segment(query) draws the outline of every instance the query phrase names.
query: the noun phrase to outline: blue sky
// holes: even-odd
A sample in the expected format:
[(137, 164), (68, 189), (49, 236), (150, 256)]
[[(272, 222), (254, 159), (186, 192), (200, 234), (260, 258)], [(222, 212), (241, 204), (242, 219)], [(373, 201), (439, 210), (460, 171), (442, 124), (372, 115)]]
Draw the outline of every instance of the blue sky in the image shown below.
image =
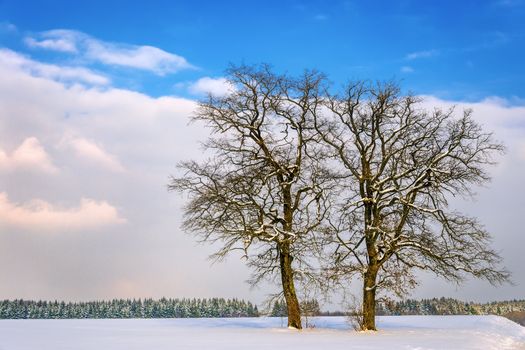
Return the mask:
[[(0, 4), (0, 21), (3, 25), (0, 44), (39, 59), (66, 64), (74, 64), (74, 57), (28, 48), (23, 42), (23, 37), (54, 29), (73, 29), (107, 42), (148, 45), (182, 56), (196, 68), (162, 76), (112, 67), (92, 66), (109, 74), (116, 85), (132, 88), (156, 96), (170, 94), (187, 95), (181, 84), (206, 76), (219, 77), (229, 63), (271, 63), (279, 70), (294, 73), (306, 68), (315, 68), (327, 73), (332, 81), (343, 83), (349, 79), (401, 79), (404, 88), (419, 94), (429, 94), (450, 99), (476, 101), (489, 96), (498, 96), (514, 101), (525, 98), (525, 24), (525, 2), (520, 0), (466, 1), (271, 1), (257, 2), (235, 1), (157, 1), (145, 3), (138, 1), (16, 1), (2, 0)], [(8, 23), (17, 27), (16, 31), (5, 30)]]
[(523, 298), (523, 214), (525, 210), (525, 68), (525, 0), (458, 1), (261, 1), (52, 1), (0, 0), (0, 298), (85, 300), (130, 297), (241, 297), (260, 303), (275, 287), (269, 283), (252, 290), (244, 281), (251, 275), (240, 255), (210, 267), (208, 257), (216, 248), (198, 244), (180, 229), (183, 198), (166, 190), (166, 185), (178, 162), (203, 156), (198, 144), (209, 135), (207, 129), (188, 121), (204, 92), (224, 93), (227, 86), (222, 77), (228, 64), (271, 63), (278, 71), (296, 74), (307, 68), (323, 71), (338, 85), (352, 79), (399, 79), (404, 89), (425, 96), (424, 108), (474, 109), (474, 117), (506, 144), (508, 152), (491, 171), (495, 180), (472, 201), (455, 200), (452, 205), (480, 219), (494, 236), (494, 248), (500, 251), (517, 284), (494, 288), (483, 282), (470, 282), (458, 288), (426, 274), (412, 296), (419, 298), (448, 296), (468, 300), (490, 300)]

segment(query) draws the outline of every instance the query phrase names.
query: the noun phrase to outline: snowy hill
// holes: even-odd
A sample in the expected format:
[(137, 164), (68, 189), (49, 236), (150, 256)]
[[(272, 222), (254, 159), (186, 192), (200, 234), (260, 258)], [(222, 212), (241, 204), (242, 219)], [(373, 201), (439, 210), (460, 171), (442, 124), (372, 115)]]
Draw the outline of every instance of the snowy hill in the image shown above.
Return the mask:
[(0, 350), (27, 350), (31, 349), (50, 350), (77, 349), (81, 350), (104, 349), (108, 350), (185, 349), (269, 349), (277, 347), (285, 349), (324, 349), (328, 350), (347, 349), (401, 349), (405, 350), (456, 349), (471, 349), (496, 350), (525, 349), (525, 328), (504, 318), (496, 316), (387, 316), (378, 318), (379, 332), (360, 332), (351, 331), (344, 317), (320, 317), (312, 319), (315, 328), (299, 332), (284, 328), (285, 320), (278, 318), (193, 319), (146, 319), (50, 320), (0, 320)]

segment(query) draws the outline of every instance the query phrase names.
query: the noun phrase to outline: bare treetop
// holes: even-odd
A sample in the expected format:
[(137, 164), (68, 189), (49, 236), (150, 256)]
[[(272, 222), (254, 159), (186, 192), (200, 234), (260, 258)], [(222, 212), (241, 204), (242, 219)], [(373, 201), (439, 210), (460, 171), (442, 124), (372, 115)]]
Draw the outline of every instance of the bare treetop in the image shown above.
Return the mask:
[(205, 163), (189, 162), (180, 165), (187, 172), (183, 178), (173, 178), (170, 188), (189, 193), (191, 199), (185, 208), (184, 229), (197, 233), (205, 240), (219, 240), (224, 244), (216, 256), (221, 257), (233, 249), (244, 249), (250, 265), (255, 268), (254, 283), (280, 270), (292, 327), (300, 328), (299, 308), (293, 284), (293, 277), (300, 278), (298, 272), (306, 262), (302, 257), (308, 255), (307, 245), (312, 242), (313, 233), (322, 223), (329, 206), (325, 191), (332, 180), (320, 160), (322, 147), (313, 142), (316, 135), (313, 126), (314, 115), (320, 107), (320, 94), (324, 80), (323, 76), (314, 72), (307, 72), (299, 80), (272, 73), (268, 66), (252, 67), (241, 66), (230, 68), (228, 77), (232, 88), (230, 94), (222, 97), (211, 96), (200, 105), (193, 120), (205, 122), (215, 135), (204, 146), (213, 153), (213, 159)]
[[(490, 236), (475, 219), (449, 209), (447, 199), (455, 195), (472, 196), (472, 186), (482, 184), (489, 180), (486, 166), (493, 164), (494, 155), (503, 151), (503, 146), (493, 140), (492, 135), (483, 131), (467, 111), (458, 117), (453, 109), (445, 111), (437, 108), (432, 111), (423, 110), (419, 104), (420, 100), (412, 96), (402, 96), (398, 86), (392, 83), (373, 85), (359, 82), (347, 88), (344, 95), (331, 95), (324, 100), (328, 111), (323, 118), (316, 118), (316, 129), (341, 166), (343, 195), (341, 199), (341, 214), (331, 221), (334, 234), (330, 238), (335, 244), (334, 257), (338, 271), (346, 276), (361, 275), (365, 281), (365, 304), (375, 306), (375, 290), (382, 287), (402, 293), (414, 281), (410, 273), (413, 268), (429, 270), (449, 280), (460, 281), (467, 275), (483, 278), (492, 283), (499, 283), (508, 280), (507, 272), (498, 268), (500, 258), (488, 245)], [(373, 321), (364, 328), (375, 329)]]

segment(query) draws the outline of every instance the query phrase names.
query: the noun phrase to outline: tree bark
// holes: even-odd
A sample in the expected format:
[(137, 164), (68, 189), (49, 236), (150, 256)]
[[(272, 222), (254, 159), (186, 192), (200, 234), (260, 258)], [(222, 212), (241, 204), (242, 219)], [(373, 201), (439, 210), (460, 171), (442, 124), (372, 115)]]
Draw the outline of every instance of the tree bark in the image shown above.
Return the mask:
[(367, 271), (364, 275), (363, 298), (363, 319), (362, 330), (376, 330), (375, 320), (376, 296), (376, 291), (377, 267), (369, 266)]
[(282, 243), (279, 245), (280, 259), (280, 267), (281, 271), (282, 285), (288, 313), (288, 327), (299, 329), (302, 329), (300, 308), (295, 289), (293, 276), (292, 263), (293, 258), (289, 251), (289, 243)]

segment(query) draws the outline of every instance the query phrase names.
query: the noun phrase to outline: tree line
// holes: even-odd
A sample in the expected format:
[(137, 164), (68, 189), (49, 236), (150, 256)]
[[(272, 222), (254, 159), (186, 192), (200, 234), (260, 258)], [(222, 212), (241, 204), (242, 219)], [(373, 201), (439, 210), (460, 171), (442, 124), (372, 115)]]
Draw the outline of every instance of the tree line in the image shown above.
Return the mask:
[(214, 257), (220, 260), (233, 251), (240, 251), (253, 272), (250, 282), (256, 284), (263, 280), (277, 281), (286, 304), (289, 327), (302, 328), (299, 298), (305, 298), (311, 288), (324, 294), (358, 281), (362, 286), (361, 309), (363, 330), (375, 330), (376, 302), (386, 294), (402, 297), (418, 283), (414, 271), (425, 270), (453, 282), (460, 282), (469, 277), (480, 278), (496, 285), (508, 281), (510, 275), (501, 265), (501, 257), (490, 246), (491, 237), (477, 218), (471, 217), (451, 208), (449, 202), (452, 197), (473, 197), (473, 187), (489, 182), (488, 167), (495, 164), (496, 158), (505, 148), (473, 118), (472, 111), (424, 107), (422, 98), (403, 92), (396, 82), (355, 81), (337, 88), (319, 71), (307, 71), (296, 77), (275, 73), (269, 65), (248, 66), (231, 66), (226, 73), (229, 92), (223, 95), (210, 95), (200, 103), (192, 118), (210, 129), (210, 138), (203, 144), (206, 160), (189, 160), (179, 164), (180, 174), (171, 178), (167, 188), (187, 194), (182, 228), (205, 242), (214, 243), (220, 247)]
[[(378, 301), (376, 305), (376, 314), (382, 316), (413, 315), (493, 315), (506, 316), (513, 313), (518, 313), (525, 312), (525, 300), (516, 300), (496, 301), (484, 303), (467, 302), (452, 298), (440, 297), (442, 298), (434, 298), (417, 300), (413, 299), (396, 300)], [(350, 315), (349, 311), (322, 311), (317, 300), (313, 299), (300, 303), (303, 315), (310, 316), (346, 316)], [(287, 317), (287, 309), (284, 301), (278, 300), (274, 302), (268, 315), (274, 317)]]
[(20, 300), (6, 300), (0, 301), (0, 319), (73, 319), (96, 318), (190, 318), (209, 317), (213, 318), (220, 317), (259, 317), (259, 312), (257, 306), (245, 300), (216, 298), (208, 299), (169, 299), (163, 298), (158, 300), (148, 299), (114, 299), (110, 301), (72, 302)]
[(519, 300), (499, 301), (484, 303), (466, 302), (451, 298), (443, 298), (422, 299), (420, 300), (408, 299), (400, 301), (391, 301), (378, 303), (377, 310), (378, 315), (499, 315), (504, 316), (512, 312), (520, 312), (525, 311), (525, 300)]
[[(79, 319), (114, 318), (118, 319), (127, 318), (190, 318), (209, 317), (213, 318), (228, 317), (257, 317), (261, 316), (257, 306), (245, 300), (216, 298), (208, 299), (169, 299), (163, 298), (158, 300), (148, 299), (114, 299), (109, 301), (73, 302), (17, 300), (0, 300), (0, 319)], [(376, 315), (499, 315), (506, 316), (510, 314), (525, 312), (525, 300), (514, 300), (483, 303), (466, 302), (455, 299), (442, 297), (438, 298), (416, 300), (410, 299), (395, 301), (391, 300), (378, 302), (376, 306)], [(321, 310), (319, 302), (313, 298), (300, 303), (300, 308), (303, 316), (342, 316), (349, 315), (347, 311), (326, 312)], [(287, 306), (283, 300), (276, 300), (265, 314), (271, 317), (287, 317)]]

